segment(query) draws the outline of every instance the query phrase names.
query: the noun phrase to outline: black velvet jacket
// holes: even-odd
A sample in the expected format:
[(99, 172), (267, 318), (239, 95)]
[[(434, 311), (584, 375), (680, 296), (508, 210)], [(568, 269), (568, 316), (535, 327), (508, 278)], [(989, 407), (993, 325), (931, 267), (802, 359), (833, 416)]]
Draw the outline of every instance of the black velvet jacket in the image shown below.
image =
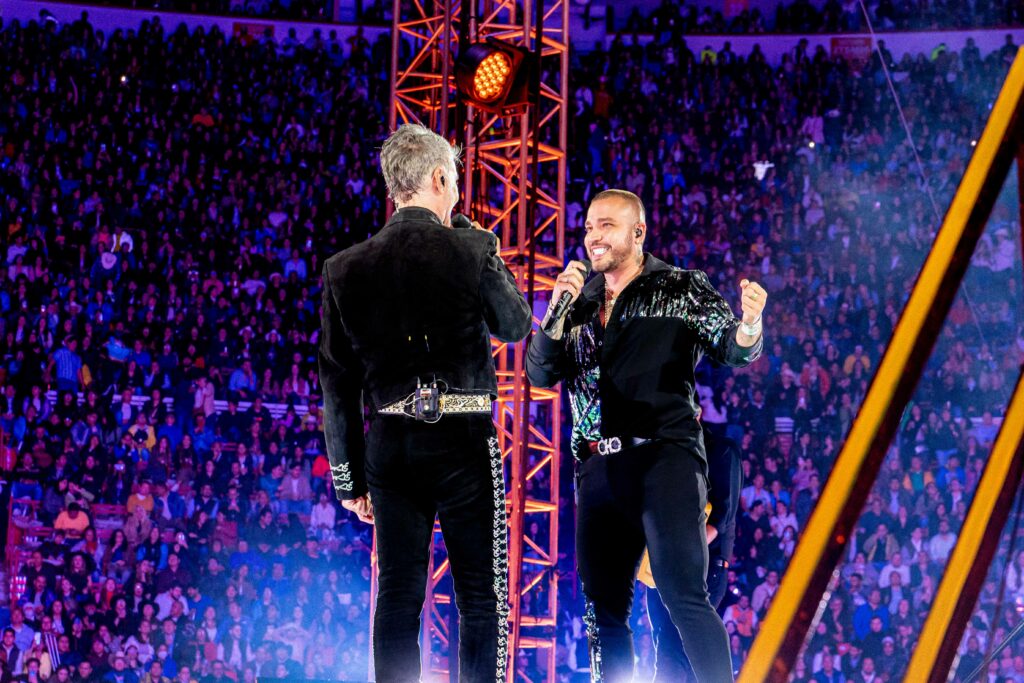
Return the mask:
[(604, 292), (604, 275), (591, 278), (570, 310), (562, 339), (555, 341), (540, 331), (532, 337), (527, 359), (527, 373), (533, 386), (548, 387), (563, 379), (567, 381), (573, 419), (572, 448), (579, 458), (585, 442), (610, 437), (659, 438), (692, 442), (702, 458), (704, 450), (696, 412), (694, 368), (704, 355), (729, 366), (746, 366), (761, 354), (763, 338), (747, 349), (734, 340), (739, 323), (725, 299), (712, 287), (704, 271), (678, 269), (647, 253), (643, 272), (618, 296), (606, 328), (601, 326), (598, 315)]
[(324, 394), (325, 437), (337, 498), (352, 499), (365, 495), (363, 401), (367, 400), (373, 410), (410, 395), (417, 381), (443, 380), (452, 393), (496, 393), (497, 386), (489, 336), (511, 342), (522, 340), (532, 327), (532, 313), (497, 251), (497, 237), (486, 231), (445, 228), (430, 210), (411, 206), (397, 211), (377, 236), (326, 259), (323, 270), (323, 313), (319, 357), (319, 371)]

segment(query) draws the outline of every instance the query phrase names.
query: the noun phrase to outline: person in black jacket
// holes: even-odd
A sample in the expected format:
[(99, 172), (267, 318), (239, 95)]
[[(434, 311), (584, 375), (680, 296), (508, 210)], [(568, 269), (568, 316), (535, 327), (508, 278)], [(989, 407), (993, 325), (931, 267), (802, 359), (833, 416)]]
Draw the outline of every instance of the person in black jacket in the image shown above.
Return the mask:
[[(491, 416), (491, 403), (498, 392), (489, 336), (508, 342), (522, 340), (532, 327), (531, 311), (501, 259), (496, 235), (481, 229), (451, 229), (451, 212), (458, 198), (456, 151), (441, 137), (419, 125), (404, 125), (389, 137), (381, 149), (381, 170), (397, 211), (377, 235), (324, 261), (323, 307), (319, 362), (324, 398), (324, 430), (334, 486), (343, 506), (377, 528), (379, 588), (373, 628), (375, 669), (378, 682), (420, 680), (419, 621), (427, 575), (429, 546), (435, 515), (439, 518), (450, 560), (461, 621), (460, 660), (463, 681), (504, 680), (507, 654), (507, 559), (503, 469)], [(363, 402), (369, 407), (369, 430), (364, 439)]]
[(628, 624), (638, 566), (645, 546), (649, 549), (653, 576), (699, 682), (733, 680), (726, 628), (710, 603), (705, 582), (708, 559), (706, 535), (707, 462), (696, 410), (694, 368), (705, 354), (726, 365), (743, 366), (758, 358), (763, 345), (761, 316), (767, 295), (758, 284), (744, 280), (740, 283), (743, 318), (738, 320), (702, 271), (675, 268), (642, 251), (646, 227), (643, 205), (638, 196), (621, 190), (605, 190), (594, 197), (587, 213), (585, 247), (598, 275), (584, 285), (584, 266), (573, 261), (557, 279), (551, 301), (567, 291), (574, 301), (565, 319), (553, 322), (550, 308), (543, 328), (553, 330), (532, 336), (526, 367), (533, 386), (545, 387), (567, 380), (573, 419), (572, 447), (577, 459), (577, 563), (586, 598), (592, 679), (613, 683), (632, 680), (634, 662), (632, 636)]
[[(736, 536), (736, 519), (743, 479), (739, 449), (735, 441), (716, 435), (702, 423), (702, 432), (708, 464), (709, 500), (711, 508), (707, 523), (707, 530), (709, 558), (706, 581), (711, 605), (718, 610), (727, 589), (727, 574)], [(692, 680), (693, 673), (684, 652), (682, 643), (656, 588), (649, 588), (647, 592), (647, 604), (656, 650), (656, 665), (655, 682), (677, 683)]]

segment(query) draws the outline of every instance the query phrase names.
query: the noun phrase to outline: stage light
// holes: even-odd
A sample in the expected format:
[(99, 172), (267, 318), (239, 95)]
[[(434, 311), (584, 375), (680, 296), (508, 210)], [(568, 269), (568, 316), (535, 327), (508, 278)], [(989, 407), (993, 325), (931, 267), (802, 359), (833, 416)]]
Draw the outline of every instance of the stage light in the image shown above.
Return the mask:
[(815, 142), (813, 140), (811, 141), (810, 141), (808, 145), (810, 149), (814, 149), (816, 146)]
[(479, 108), (498, 113), (504, 113), (528, 103), (528, 82), (532, 61), (530, 53), (523, 48), (492, 39), (485, 42), (470, 44), (459, 56), (455, 64), (456, 85), (459, 92), (468, 102)]
[(474, 74), (473, 94), (475, 98), (484, 102), (490, 103), (496, 100), (507, 86), (511, 70), (511, 61), (508, 56), (501, 52), (494, 52), (486, 57), (477, 68)]

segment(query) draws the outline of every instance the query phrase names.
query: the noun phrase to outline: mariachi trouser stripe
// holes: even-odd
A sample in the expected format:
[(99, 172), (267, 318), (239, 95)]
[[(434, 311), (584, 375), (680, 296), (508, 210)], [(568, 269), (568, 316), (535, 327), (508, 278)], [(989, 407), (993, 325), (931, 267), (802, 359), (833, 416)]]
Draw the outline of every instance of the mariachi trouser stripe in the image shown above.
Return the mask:
[(507, 524), (505, 498), (505, 488), (501, 453), (496, 436), (488, 439), (494, 496), (493, 507), (494, 511), (493, 524), (493, 557), (494, 589), (497, 599), (498, 621), (498, 631), (496, 683), (505, 683), (508, 657), (508, 638), (507, 634), (509, 609), (508, 598)]

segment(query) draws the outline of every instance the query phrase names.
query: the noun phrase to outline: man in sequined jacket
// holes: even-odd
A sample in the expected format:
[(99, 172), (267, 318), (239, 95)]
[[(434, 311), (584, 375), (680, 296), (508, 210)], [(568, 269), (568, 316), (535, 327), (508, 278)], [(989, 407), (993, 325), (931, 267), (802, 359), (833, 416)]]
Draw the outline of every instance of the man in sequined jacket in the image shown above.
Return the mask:
[(567, 292), (575, 299), (565, 319), (549, 334), (534, 334), (526, 363), (531, 384), (544, 387), (567, 381), (573, 417), (572, 449), (577, 459), (577, 564), (586, 597), (592, 680), (619, 683), (632, 681), (634, 659), (629, 620), (637, 569), (645, 546), (649, 549), (653, 575), (699, 681), (717, 683), (734, 679), (724, 624), (710, 604), (705, 579), (708, 557), (706, 537), (707, 466), (694, 389), (694, 368), (705, 354), (720, 363), (740, 368), (759, 358), (763, 344), (761, 317), (767, 294), (758, 283), (741, 281), (742, 320), (738, 319), (702, 271), (673, 268), (642, 250), (646, 228), (643, 204), (634, 193), (609, 189), (596, 195), (587, 212), (585, 246), (597, 276), (584, 284), (584, 266), (574, 261), (557, 279), (551, 301)]

